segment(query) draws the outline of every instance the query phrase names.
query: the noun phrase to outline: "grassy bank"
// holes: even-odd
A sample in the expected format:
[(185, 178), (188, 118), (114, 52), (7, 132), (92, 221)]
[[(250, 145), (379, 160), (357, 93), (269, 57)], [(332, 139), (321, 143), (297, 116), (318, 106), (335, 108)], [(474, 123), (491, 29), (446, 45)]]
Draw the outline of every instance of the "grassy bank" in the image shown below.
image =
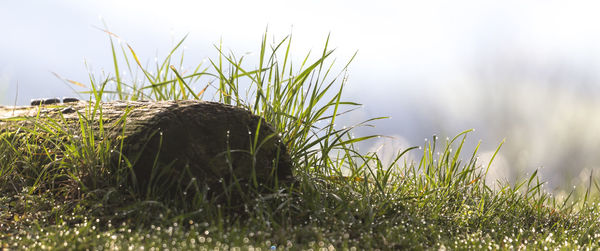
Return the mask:
[[(118, 143), (102, 137), (102, 130), (92, 128), (89, 116), (82, 114), (79, 136), (68, 134), (61, 119), (38, 119), (33, 128), (3, 132), (0, 139), (0, 247), (15, 249), (22, 247), (41, 249), (61, 248), (70, 249), (195, 249), (199, 248), (242, 249), (252, 248), (269, 249), (401, 249), (405, 248), (458, 249), (512, 249), (524, 247), (551, 248), (597, 248), (600, 240), (598, 193), (600, 189), (593, 178), (582, 190), (574, 190), (565, 198), (558, 199), (544, 191), (536, 173), (515, 184), (485, 184), (485, 176), (490, 166), (478, 163), (477, 152), (462, 153), (462, 146), (468, 139), (469, 130), (442, 142), (434, 137), (420, 147), (401, 150), (393, 163), (384, 166), (375, 153), (362, 153), (356, 150), (355, 144), (377, 136), (353, 137), (352, 130), (358, 126), (368, 126), (380, 118), (371, 119), (356, 125), (338, 126), (335, 120), (349, 114), (360, 105), (344, 100), (342, 95), (346, 79), (346, 64), (336, 73), (327, 41), (322, 51), (307, 55), (302, 62), (291, 62), (291, 36), (273, 44), (267, 44), (266, 34), (262, 41), (257, 59), (249, 70), (244, 57), (226, 54), (216, 45), (219, 56), (205, 64), (183, 69), (182, 40), (165, 58), (151, 66), (145, 65), (130, 46), (113, 43), (116, 36), (108, 31), (115, 70), (110, 76), (91, 76), (88, 84), (65, 79), (66, 83), (90, 87), (89, 98), (93, 100), (141, 100), (196, 99), (213, 100), (247, 109), (263, 117), (279, 131), (290, 152), (297, 181), (294, 186), (244, 196), (244, 211), (234, 213), (225, 205), (200, 197), (185, 200), (167, 199), (133, 188), (129, 178), (131, 165), (127, 160), (116, 166), (110, 163), (110, 156), (119, 151)], [(422, 158), (414, 160), (405, 158), (408, 151), (422, 152)], [(102, 113), (102, 106), (90, 105), (90, 113)], [(125, 72), (134, 79), (142, 78), (131, 82), (125, 78)]]

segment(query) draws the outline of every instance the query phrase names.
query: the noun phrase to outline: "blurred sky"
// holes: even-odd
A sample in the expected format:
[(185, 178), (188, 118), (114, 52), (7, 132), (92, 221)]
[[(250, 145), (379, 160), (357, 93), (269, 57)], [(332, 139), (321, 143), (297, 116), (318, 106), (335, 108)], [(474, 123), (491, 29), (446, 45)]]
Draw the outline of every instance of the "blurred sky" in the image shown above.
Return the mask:
[(150, 0), (120, 1), (55, 0), (51, 1), (0, 1), (0, 103), (26, 105), (33, 97), (74, 96), (71, 88), (50, 73), (55, 72), (66, 78), (86, 82), (88, 72), (113, 72), (107, 35), (95, 27), (103, 27), (102, 19), (112, 31), (133, 47), (144, 62), (165, 54), (187, 33), (186, 60), (192, 65), (217, 54), (212, 46), (222, 40), (225, 48), (239, 54), (258, 52), (261, 36), (268, 27), (270, 37), (279, 39), (293, 32), (293, 53), (300, 59), (310, 50), (321, 50), (327, 35), (331, 33), (331, 43), (337, 50), (335, 56), (341, 65), (358, 49), (358, 56), (351, 65), (347, 98), (365, 104), (364, 108), (347, 119), (349, 123), (376, 116), (393, 116), (391, 120), (380, 122), (372, 132), (398, 136), (390, 145), (403, 147), (422, 144), (424, 138), (436, 133), (444, 138), (470, 128), (478, 129), (471, 136), (472, 143), (483, 140), (482, 159), (505, 137), (507, 142), (498, 161), (497, 177), (514, 177), (542, 166), (548, 167), (547, 178), (560, 185), (563, 180), (597, 168), (600, 116), (598, 63), (600, 59), (600, 3), (592, 1), (319, 1), (157, 1)]

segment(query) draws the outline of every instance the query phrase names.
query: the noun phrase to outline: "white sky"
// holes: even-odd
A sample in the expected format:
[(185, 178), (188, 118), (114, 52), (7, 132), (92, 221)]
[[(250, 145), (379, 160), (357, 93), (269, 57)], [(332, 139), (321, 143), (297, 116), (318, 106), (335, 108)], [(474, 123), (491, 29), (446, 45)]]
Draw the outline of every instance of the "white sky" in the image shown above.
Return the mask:
[[(86, 71), (82, 62), (85, 57), (94, 69), (110, 67), (110, 57), (106, 55), (108, 45), (105, 35), (92, 26), (102, 27), (100, 16), (108, 23), (111, 30), (121, 36), (147, 57), (153, 57), (156, 50), (163, 52), (169, 49), (173, 40), (190, 33), (187, 47), (201, 52), (194, 56), (201, 58), (212, 54), (211, 46), (223, 38), (225, 45), (236, 51), (257, 51), (261, 34), (268, 25), (271, 35), (280, 38), (292, 31), (298, 56), (310, 49), (320, 49), (328, 32), (332, 33), (332, 45), (338, 48), (337, 56), (342, 59), (359, 49), (359, 55), (352, 69), (357, 78), (371, 78), (384, 79), (370, 94), (374, 96), (393, 85), (402, 85), (402, 79), (434, 83), (468, 74), (465, 69), (476, 59), (491, 51), (515, 48), (543, 58), (579, 54), (585, 57), (596, 56), (600, 50), (600, 26), (599, 3), (572, 1), (181, 1), (146, 1), (136, 0), (80, 1), (59, 0), (55, 1), (4, 1), (0, 3), (0, 28), (4, 34), (0, 40), (0, 80), (11, 98), (18, 80), (23, 95), (19, 102), (24, 103), (35, 95), (56, 95), (70, 91), (50, 75), (49, 70), (71, 78), (85, 76)], [(5, 97), (4, 103), (14, 101)]]
[[(107, 35), (93, 27), (103, 27), (100, 17), (107, 22), (111, 30), (132, 45), (142, 60), (149, 60), (170, 50), (174, 42), (189, 33), (186, 52), (187, 62), (194, 64), (215, 53), (212, 46), (222, 38), (225, 46), (238, 54), (258, 51), (261, 37), (268, 25), (270, 36), (279, 39), (293, 31), (294, 54), (301, 58), (309, 50), (321, 50), (327, 34), (331, 32), (331, 45), (337, 48), (336, 56), (342, 64), (356, 49), (360, 53), (351, 66), (348, 98), (367, 105), (359, 115), (366, 117), (391, 115), (395, 119), (379, 125), (377, 133), (408, 135), (410, 144), (421, 144), (421, 139), (441, 130), (432, 123), (418, 123), (437, 120), (445, 116), (451, 118), (450, 130), (454, 133), (480, 124), (465, 115), (465, 106), (456, 106), (438, 112), (434, 106), (443, 102), (460, 103), (474, 95), (463, 91), (478, 67), (507, 55), (518, 56), (536, 67), (551, 69), (552, 65), (585, 66), (584, 72), (600, 72), (593, 68), (600, 63), (600, 1), (484, 1), (480, 0), (430, 1), (337, 1), (250, 1), (246, 0), (234, 1), (77, 0), (31, 1), (0, 1), (0, 104), (13, 104), (18, 89), (17, 104), (27, 104), (31, 98), (55, 96), (74, 96), (69, 88), (49, 72), (55, 72), (68, 78), (86, 82), (87, 76), (84, 59), (94, 73), (113, 72)], [(499, 135), (487, 141), (493, 145), (507, 135)], [(443, 96), (442, 101), (431, 100)]]

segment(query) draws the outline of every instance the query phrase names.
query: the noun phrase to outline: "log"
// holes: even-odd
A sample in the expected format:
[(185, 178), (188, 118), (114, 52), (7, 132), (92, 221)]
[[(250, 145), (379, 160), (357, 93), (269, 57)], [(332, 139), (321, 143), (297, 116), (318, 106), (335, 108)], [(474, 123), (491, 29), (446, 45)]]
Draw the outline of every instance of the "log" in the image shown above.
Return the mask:
[[(0, 107), (0, 127), (3, 131), (32, 126), (36, 118), (60, 118), (71, 133), (75, 135), (81, 135), (80, 122), (81, 117), (90, 122), (96, 134), (100, 132), (100, 119), (105, 134), (100, 136), (109, 138), (115, 144), (113, 149), (119, 149), (122, 141), (123, 147), (121, 153), (131, 163), (136, 183), (141, 187), (165, 178), (180, 181), (182, 187), (194, 179), (216, 191), (223, 187), (222, 182), (234, 180), (244, 182), (272, 183), (276, 180), (281, 183), (292, 180), (292, 165), (286, 148), (274, 128), (263, 119), (246, 110), (215, 102), (185, 100), (187, 101), (123, 101), (103, 102), (98, 104), (81, 101), (46, 105), (41, 101), (38, 106)], [(101, 119), (99, 112), (93, 113), (95, 105), (101, 109)]]

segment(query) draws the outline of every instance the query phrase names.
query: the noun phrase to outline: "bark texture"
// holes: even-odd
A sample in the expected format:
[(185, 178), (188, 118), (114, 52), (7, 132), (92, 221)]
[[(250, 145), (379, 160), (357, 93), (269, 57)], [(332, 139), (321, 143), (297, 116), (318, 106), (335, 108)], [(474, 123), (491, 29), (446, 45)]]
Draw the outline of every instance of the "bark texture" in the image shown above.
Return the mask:
[(120, 101), (100, 103), (103, 117), (93, 113), (94, 104), (83, 102), (35, 106), (13, 107), (0, 107), (0, 128), (7, 130), (25, 126), (31, 126), (34, 120), (21, 118), (49, 117), (56, 118), (62, 116), (72, 134), (80, 134), (80, 117), (86, 118), (98, 132), (99, 120), (103, 121), (104, 137), (108, 137), (116, 144), (123, 142), (123, 153), (132, 164), (138, 184), (142, 186), (165, 178), (178, 179), (182, 186), (193, 178), (217, 192), (223, 186), (222, 182), (234, 179), (243, 182), (256, 181), (260, 183), (270, 183), (276, 179), (280, 182), (292, 181), (292, 167), (289, 156), (276, 131), (261, 118), (243, 109), (219, 103), (187, 100), (189, 101), (162, 101), (154, 102), (132, 101)]

